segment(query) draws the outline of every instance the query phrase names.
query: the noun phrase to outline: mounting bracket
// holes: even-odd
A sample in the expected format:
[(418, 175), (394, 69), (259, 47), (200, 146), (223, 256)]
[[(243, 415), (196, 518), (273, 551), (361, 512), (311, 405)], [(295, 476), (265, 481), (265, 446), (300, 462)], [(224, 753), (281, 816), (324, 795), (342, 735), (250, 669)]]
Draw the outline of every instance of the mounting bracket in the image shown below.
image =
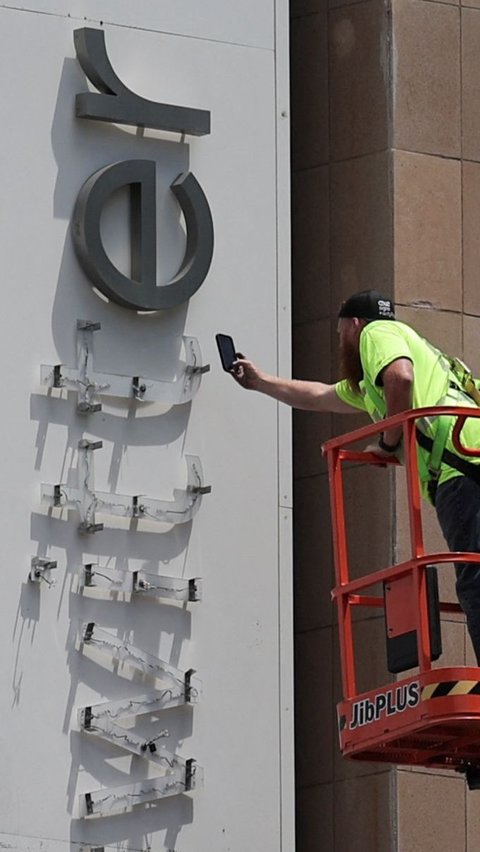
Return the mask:
[(43, 581), (47, 583), (48, 586), (53, 587), (56, 581), (49, 579), (51, 570), (57, 568), (57, 561), (56, 561), (41, 557), (35, 556), (31, 558), (31, 564), (29, 574), (29, 580), (35, 582), (39, 582)]
[(79, 487), (73, 488), (65, 484), (41, 484), (41, 498), (55, 508), (76, 509), (80, 515), (80, 531), (87, 533), (94, 533), (103, 529), (105, 525), (96, 522), (96, 512), (105, 515), (137, 519), (142, 518), (165, 524), (179, 524), (189, 522), (197, 512), (204, 494), (210, 493), (212, 487), (203, 485), (203, 474), (200, 460), (197, 456), (185, 455), (187, 470), (187, 487), (183, 490), (174, 490), (174, 500), (169, 501), (135, 495), (130, 496), (113, 493), (94, 491), (93, 473), (88, 454), (102, 447), (102, 441), (91, 442), (86, 439), (79, 441), (78, 476)]
[(63, 388), (78, 393), (77, 412), (84, 414), (100, 411), (102, 406), (97, 397), (109, 396), (149, 402), (157, 401), (170, 406), (189, 402), (198, 390), (202, 375), (210, 370), (210, 365), (202, 365), (200, 347), (196, 338), (188, 336), (182, 337), (185, 354), (185, 361), (180, 362), (179, 375), (175, 381), (161, 381), (139, 376), (129, 377), (120, 375), (95, 372), (93, 364), (93, 333), (101, 328), (101, 323), (85, 320), (77, 320), (77, 367), (69, 367), (62, 364), (53, 365), (41, 365), (41, 383), (46, 387), (59, 389)]
[(202, 686), (201, 681), (193, 676), (195, 671), (191, 668), (185, 672), (170, 664), (124, 641), (98, 625), (94, 622), (83, 623), (78, 638), (78, 642), (84, 649), (89, 646), (109, 655), (114, 659), (129, 665), (141, 672), (168, 684), (174, 689), (175, 695), (180, 691), (184, 694), (186, 703), (196, 703), (201, 694)]
[(88, 734), (99, 737), (118, 746), (127, 751), (159, 765), (167, 775), (174, 774), (180, 769), (185, 770), (187, 762), (185, 758), (169, 751), (159, 741), (169, 737), (168, 729), (159, 730), (155, 735), (147, 740), (134, 732), (117, 724), (107, 717), (96, 717), (90, 706), (78, 710), (78, 718), (81, 729)]
[[(125, 718), (147, 714), (155, 714), (168, 709), (198, 702), (199, 696), (190, 699), (192, 691), (190, 683), (193, 669), (186, 673), (184, 684), (179, 688), (168, 687), (154, 692), (97, 704), (81, 708), (79, 714), (86, 712), (94, 722), (104, 720), (116, 721)], [(80, 714), (80, 723), (84, 725), (84, 721)]]
[(105, 568), (93, 563), (88, 563), (79, 568), (79, 588), (97, 589), (102, 591), (123, 592), (137, 595), (158, 597), (180, 601), (199, 602), (202, 598), (202, 578), (194, 578), (186, 579), (148, 573), (142, 570), (133, 571)]
[(168, 737), (168, 730), (160, 729), (154, 737), (147, 739), (138, 735), (134, 729), (121, 726), (117, 722), (123, 718), (134, 717), (147, 713), (156, 714), (169, 708), (197, 702), (201, 693), (201, 683), (194, 675), (194, 669), (183, 672), (158, 658), (119, 639), (93, 622), (83, 624), (78, 639), (83, 648), (93, 646), (99, 651), (109, 654), (115, 660), (129, 664), (140, 671), (165, 682), (165, 688), (152, 693), (83, 707), (78, 710), (79, 725), (86, 734), (95, 735), (153, 763), (157, 764), (165, 771), (162, 776), (117, 788), (98, 790), (83, 794), (79, 798), (81, 816), (106, 815), (139, 804), (190, 791), (203, 784), (203, 771), (192, 758), (186, 759), (175, 753), (168, 751), (160, 741)]
[(81, 816), (102, 815), (106, 816), (116, 812), (127, 810), (132, 806), (191, 791), (203, 785), (203, 770), (197, 766), (194, 760), (189, 759), (185, 768), (181, 767), (173, 773), (156, 778), (146, 779), (132, 784), (114, 788), (97, 790), (83, 794), (79, 797), (80, 811)]

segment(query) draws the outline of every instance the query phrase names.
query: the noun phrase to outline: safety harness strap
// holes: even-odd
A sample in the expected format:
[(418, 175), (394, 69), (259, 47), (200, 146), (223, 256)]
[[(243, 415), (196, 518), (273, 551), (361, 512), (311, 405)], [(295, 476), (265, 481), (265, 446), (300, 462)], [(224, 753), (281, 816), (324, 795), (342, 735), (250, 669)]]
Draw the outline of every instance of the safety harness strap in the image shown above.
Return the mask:
[[(428, 464), (428, 468), (430, 475), (434, 478), (439, 478), (441, 465), (444, 458), (444, 454), (449, 432), (453, 422), (453, 416), (439, 416), (437, 419), (437, 428), (433, 439), (429, 438), (430, 446)], [(416, 430), (423, 434), (419, 428)]]
[[(480, 466), (471, 462), (464, 458), (460, 457), (448, 450), (444, 448), (441, 458), (441, 462), (457, 470), (466, 476), (480, 484)], [(416, 427), (416, 439), (418, 444), (424, 449), (431, 453), (434, 443), (433, 439), (423, 433)]]
[[(429, 480), (428, 490), (431, 501), (435, 503), (435, 494), (442, 463), (454, 468), (466, 476), (480, 484), (480, 466), (458, 456), (446, 449), (446, 443), (453, 420), (453, 416), (439, 416), (434, 440), (416, 427), (416, 439), (418, 444), (430, 454), (427, 464), (421, 456), (419, 459), (421, 480)], [(386, 410), (386, 403), (369, 378), (364, 375), (364, 380), (367, 393), (381, 415), (385, 416)], [(451, 389), (462, 391), (455, 384), (451, 382)]]
[(365, 373), (363, 377), (367, 393), (370, 398), (375, 406), (381, 417), (385, 417), (386, 411), (386, 403), (383, 397), (379, 393), (374, 385)]

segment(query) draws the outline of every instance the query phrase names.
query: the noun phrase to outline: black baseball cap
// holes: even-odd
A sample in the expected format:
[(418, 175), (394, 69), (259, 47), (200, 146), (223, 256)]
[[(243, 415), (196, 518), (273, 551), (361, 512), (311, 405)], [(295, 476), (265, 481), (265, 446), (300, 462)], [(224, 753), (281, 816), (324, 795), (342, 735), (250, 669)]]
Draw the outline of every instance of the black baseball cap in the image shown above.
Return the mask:
[(356, 317), (370, 321), (379, 320), (395, 320), (394, 305), (391, 299), (378, 291), (374, 290), (365, 290), (352, 295), (341, 305), (338, 316), (340, 318), (349, 318)]

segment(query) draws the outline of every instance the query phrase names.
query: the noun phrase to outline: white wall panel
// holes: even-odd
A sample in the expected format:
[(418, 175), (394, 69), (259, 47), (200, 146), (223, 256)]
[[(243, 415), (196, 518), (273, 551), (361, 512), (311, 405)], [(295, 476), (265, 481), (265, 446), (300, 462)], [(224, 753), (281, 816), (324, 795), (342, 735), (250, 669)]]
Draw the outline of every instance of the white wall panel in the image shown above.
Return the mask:
[[(278, 238), (289, 241), (286, 206), (278, 219), (278, 185), (289, 186), (285, 139), (279, 144), (274, 52), (217, 41), (268, 42), (273, 30), (273, 8), (259, 2), (253, 26), (253, 4), (233, 3), (231, 17), (213, 1), (203, 4), (204, 14), (194, 13), (196, 4), (137, 3), (81, 3), (47, 0), (38, 6), (54, 15), (0, 8), (0, 66), (4, 120), (0, 162), (0, 248), (2, 260), (3, 308), (0, 317), (0, 352), (5, 380), (0, 425), (0, 522), (3, 562), (0, 632), (4, 658), (0, 704), (0, 746), (7, 779), (0, 802), (0, 844), (20, 852), (54, 852), (103, 844), (107, 850), (194, 852), (291, 852), (291, 837), (281, 838), (281, 809), (291, 814), (291, 664), (290, 511), (278, 513), (289, 484), (290, 459), (279, 455), (278, 434), (287, 446), (290, 422), (271, 400), (241, 391), (219, 367), (214, 338), (216, 331), (232, 333), (239, 347), (273, 373), (287, 359), (286, 344), (278, 334), (277, 311), (279, 268), (282, 282), (282, 327), (286, 335), (286, 250), (278, 267)], [(97, 297), (80, 268), (71, 242), (70, 219), (79, 188), (91, 173), (112, 162), (143, 156), (157, 163), (159, 277), (166, 282), (180, 264), (184, 243), (183, 227), (168, 185), (182, 170), (191, 169), (207, 194), (215, 224), (215, 253), (207, 280), (189, 303), (163, 314), (141, 316)], [(205, 767), (205, 789), (112, 817), (80, 820), (74, 804), (80, 792), (123, 784), (158, 773), (144, 761), (78, 731), (75, 712), (82, 705), (149, 690), (125, 672), (93, 662), (75, 648), (74, 635), (80, 621), (98, 621), (132, 643), (183, 668), (195, 667), (205, 686), (200, 705), (168, 711), (169, 747)], [(150, 99), (212, 110), (212, 133), (195, 139), (74, 119), (74, 95), (88, 88), (73, 49), (74, 15), (94, 15), (94, 6), (126, 26), (106, 26), (106, 44), (114, 69), (127, 86)], [(86, 419), (76, 414), (74, 394), (46, 394), (39, 382), (40, 364), (75, 364), (75, 323), (78, 318), (102, 322), (94, 336), (96, 369), (168, 380), (175, 378), (182, 334), (198, 336), (205, 361), (213, 366), (191, 404), (170, 408), (114, 400)], [(76, 484), (77, 441), (85, 435), (105, 443), (94, 459), (96, 489), (171, 499), (174, 489), (185, 487), (185, 452), (199, 455), (211, 490), (191, 523), (159, 530), (151, 523), (106, 522), (106, 530), (90, 537), (78, 535), (76, 513), (48, 512), (39, 501), (41, 482)], [(74, 574), (81, 562), (98, 562), (105, 570), (117, 568), (204, 579), (204, 601), (184, 607), (151, 600), (96, 599), (75, 593)], [(125, 199), (120, 197), (108, 208), (104, 230), (113, 256), (122, 261), (128, 236)], [(38, 554), (58, 560), (56, 587), (26, 581), (31, 556)], [(147, 28), (199, 35), (196, 39), (154, 32)], [(280, 742), (287, 753), (280, 785)]]
[(151, 29), (159, 32), (172, 33), (203, 39), (222, 41), (272, 49), (274, 45), (274, 0), (222, 0), (211, 0), (201, 3), (196, 0), (183, 0), (179, 3), (171, 0), (137, 0), (133, 3), (128, 0), (28, 0), (24, 2), (3, 2), (1, 6), (33, 12), (71, 17), (82, 23), (115, 24), (140, 29)]

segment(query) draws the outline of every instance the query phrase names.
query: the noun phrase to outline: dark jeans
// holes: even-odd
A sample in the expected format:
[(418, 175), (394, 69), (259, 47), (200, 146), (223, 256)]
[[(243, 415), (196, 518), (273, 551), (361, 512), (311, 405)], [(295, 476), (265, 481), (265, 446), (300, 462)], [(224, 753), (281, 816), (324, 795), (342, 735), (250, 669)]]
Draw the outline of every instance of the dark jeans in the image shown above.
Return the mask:
[[(439, 522), (450, 551), (464, 551), (480, 553), (480, 485), (464, 476), (458, 476), (439, 486), (436, 496), (436, 511)], [(480, 665), (480, 564), (466, 563), (455, 563), (456, 581), (456, 590), (460, 604), (466, 616), (468, 629), (476, 656), (478, 665)]]

